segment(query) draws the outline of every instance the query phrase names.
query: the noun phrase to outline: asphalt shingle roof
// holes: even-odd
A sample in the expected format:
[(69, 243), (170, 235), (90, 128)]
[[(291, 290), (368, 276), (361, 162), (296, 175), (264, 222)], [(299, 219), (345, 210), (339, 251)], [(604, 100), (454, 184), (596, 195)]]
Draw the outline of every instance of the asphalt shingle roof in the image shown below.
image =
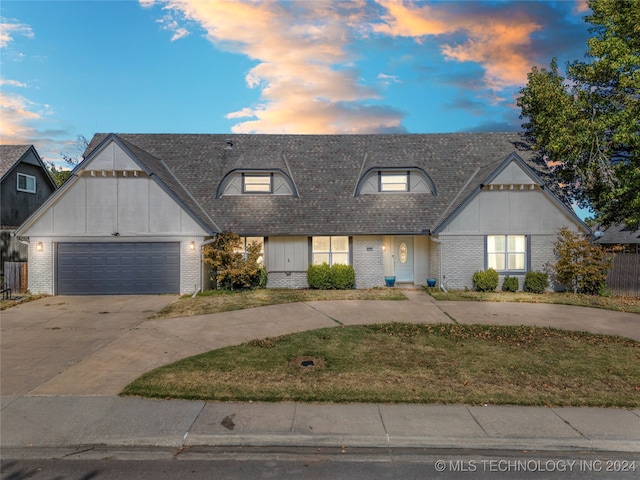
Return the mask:
[(0, 145), (0, 178), (3, 178), (22, 157), (31, 146), (32, 145)]
[[(515, 152), (543, 178), (546, 167), (538, 164), (518, 133), (458, 133), (449, 134), (341, 135), (120, 134), (116, 135), (147, 168), (154, 173), (197, 214), (205, 216), (222, 230), (231, 230), (245, 236), (295, 235), (420, 234), (433, 229), (463, 201), (510, 154)], [(237, 169), (277, 169), (291, 175), (300, 197), (269, 195), (240, 195), (215, 197), (218, 186), (226, 174)], [(418, 167), (428, 173), (436, 187), (436, 195), (428, 193), (396, 193), (353, 196), (356, 186), (365, 171), (377, 168)], [(108, 135), (96, 134), (85, 153), (90, 154)], [(233, 142), (231, 150), (227, 146), (227, 138)]]

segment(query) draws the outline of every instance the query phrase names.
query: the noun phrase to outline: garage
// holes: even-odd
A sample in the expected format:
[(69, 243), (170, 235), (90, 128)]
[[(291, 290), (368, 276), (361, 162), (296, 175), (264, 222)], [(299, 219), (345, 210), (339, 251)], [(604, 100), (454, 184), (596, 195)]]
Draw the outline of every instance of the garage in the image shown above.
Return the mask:
[(180, 244), (176, 242), (130, 242), (126, 243), (106, 242), (69, 242), (57, 244), (56, 293), (60, 295), (111, 295), (180, 293)]

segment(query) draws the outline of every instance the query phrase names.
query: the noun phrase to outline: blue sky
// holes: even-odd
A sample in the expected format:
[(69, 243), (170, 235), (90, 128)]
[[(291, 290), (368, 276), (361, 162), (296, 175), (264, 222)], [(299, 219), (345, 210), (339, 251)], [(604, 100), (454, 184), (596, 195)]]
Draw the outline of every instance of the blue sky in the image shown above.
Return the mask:
[(145, 133), (418, 133), (519, 130), (521, 122), (515, 100), (532, 66), (547, 66), (554, 55), (561, 64), (583, 58), (589, 33), (583, 18), (588, 11), (584, 0), (550, 1), (431, 1), (385, 0), (260, 2), (256, 1), (157, 0), (125, 1), (1, 1), (0, 116), (2, 143), (33, 143), (46, 161), (60, 161), (60, 153), (75, 154), (74, 142), (79, 134), (89, 139), (96, 132)]

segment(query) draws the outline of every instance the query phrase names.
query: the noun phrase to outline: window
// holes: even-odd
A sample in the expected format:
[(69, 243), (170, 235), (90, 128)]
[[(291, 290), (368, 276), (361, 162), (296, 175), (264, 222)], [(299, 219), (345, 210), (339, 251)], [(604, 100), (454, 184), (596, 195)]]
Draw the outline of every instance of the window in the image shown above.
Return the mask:
[(264, 237), (240, 237), (241, 244), (240, 248), (235, 250), (235, 253), (241, 253), (246, 260), (248, 252), (247, 246), (253, 244), (253, 242), (257, 242), (260, 246), (260, 252), (259, 257), (257, 261), (258, 264), (263, 265), (264, 261)]
[(380, 172), (380, 192), (405, 192), (409, 191), (408, 173), (390, 173)]
[(487, 268), (492, 268), (498, 271), (508, 272), (513, 271), (526, 271), (526, 259), (527, 255), (526, 248), (526, 236), (522, 235), (489, 235), (487, 238)]
[(36, 179), (34, 176), (18, 173), (17, 176), (17, 190), (30, 193), (36, 193)]
[(312, 263), (315, 265), (326, 263), (330, 265), (339, 264), (349, 265), (349, 237), (345, 236), (319, 236), (312, 238)]
[(271, 174), (263, 174), (259, 175), (251, 174), (243, 174), (243, 193), (272, 193), (272, 178)]

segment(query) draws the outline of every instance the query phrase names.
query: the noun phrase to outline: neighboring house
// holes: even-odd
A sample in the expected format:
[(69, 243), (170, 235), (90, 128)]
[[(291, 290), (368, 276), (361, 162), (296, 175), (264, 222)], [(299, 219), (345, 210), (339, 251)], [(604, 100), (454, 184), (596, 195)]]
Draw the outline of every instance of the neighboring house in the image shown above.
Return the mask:
[(51, 178), (46, 167), (33, 145), (0, 145), (0, 172), (1, 178), (0, 193), (0, 270), (4, 270), (4, 261), (27, 261), (27, 246), (21, 244), (12, 235), (19, 226), (39, 207), (43, 204), (56, 188), (55, 184)]
[(619, 224), (612, 225), (605, 229), (599, 224), (594, 231), (595, 243), (601, 245), (606, 249), (615, 253), (612, 266), (607, 275), (607, 285), (611, 292), (616, 295), (636, 297), (640, 297), (640, 229), (633, 230)]
[(562, 225), (588, 234), (589, 230), (541, 179), (549, 172), (534, 162), (532, 151), (522, 148), (521, 137), (514, 133), (475, 133), (467, 134), (343, 135), (265, 135), (99, 134), (93, 138), (80, 165), (69, 180), (17, 232), (29, 242), (29, 277), (31, 293), (73, 294), (190, 293), (209, 286), (201, 259), (201, 246), (220, 232), (230, 230), (242, 236), (244, 243), (256, 239), (262, 243), (269, 287), (306, 288), (306, 270), (311, 263), (348, 263), (355, 268), (357, 288), (384, 286), (384, 276), (394, 274), (398, 283), (421, 285), (431, 276), (450, 288), (472, 288), (472, 273), (491, 267), (522, 280), (528, 270), (542, 271), (544, 264), (554, 260), (553, 243)]
[(621, 253), (640, 253), (640, 229), (632, 230), (623, 225), (617, 224), (604, 229), (599, 224), (594, 231), (595, 243), (614, 250)]

